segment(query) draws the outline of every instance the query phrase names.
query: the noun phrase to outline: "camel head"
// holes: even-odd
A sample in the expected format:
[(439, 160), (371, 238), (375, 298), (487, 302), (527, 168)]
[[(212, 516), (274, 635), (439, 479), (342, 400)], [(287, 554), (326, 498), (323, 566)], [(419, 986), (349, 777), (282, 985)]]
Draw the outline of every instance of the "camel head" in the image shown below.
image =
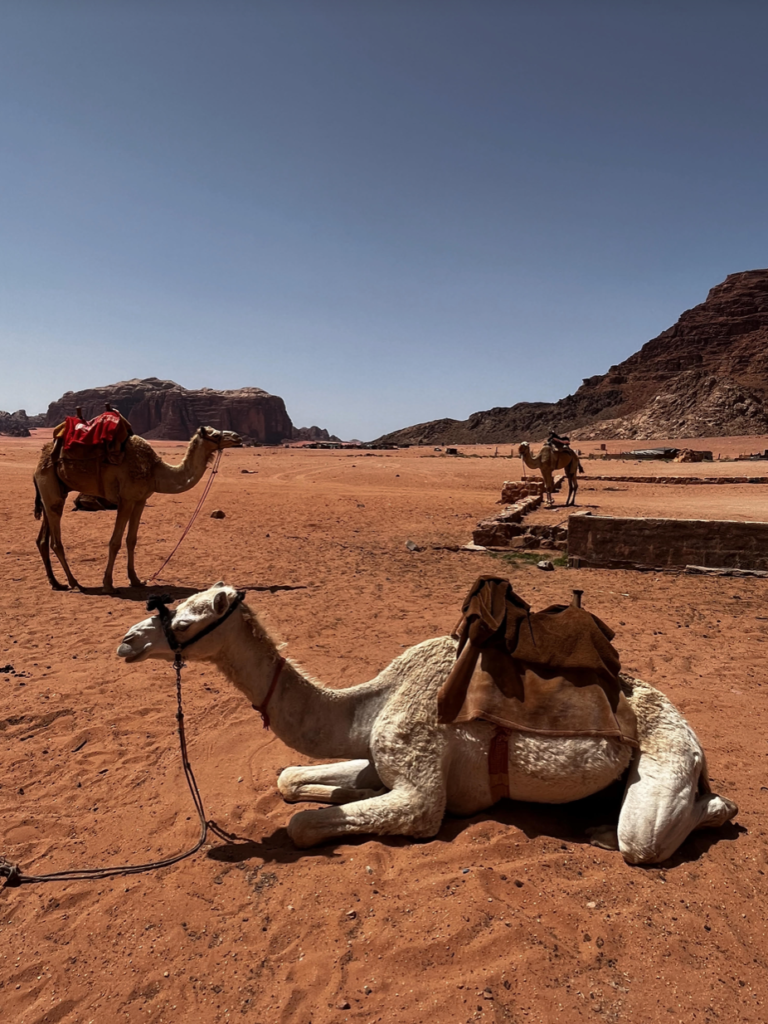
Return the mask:
[(195, 435), (212, 447), (210, 448), (213, 451), (231, 447), (237, 447), (242, 445), (242, 439), (237, 433), (225, 430), (218, 430), (209, 426), (200, 426)]
[(530, 452), (530, 446), (528, 442), (522, 442), (519, 446), (519, 455), (522, 456), (525, 454)]
[[(182, 644), (193, 641), (184, 652), (184, 660), (210, 660), (220, 652), (226, 641), (233, 620), (237, 615), (227, 616), (233, 603), (241, 604), (237, 592), (234, 588), (219, 582), (207, 590), (198, 593), (186, 599), (174, 610), (169, 609), (171, 629), (175, 638)], [(176, 654), (169, 645), (159, 613), (136, 623), (125, 635), (116, 653), (129, 664), (150, 659), (173, 661)], [(195, 637), (211, 626), (215, 627), (211, 632), (200, 638), (199, 643), (194, 642)], [(220, 627), (215, 626), (221, 620)]]

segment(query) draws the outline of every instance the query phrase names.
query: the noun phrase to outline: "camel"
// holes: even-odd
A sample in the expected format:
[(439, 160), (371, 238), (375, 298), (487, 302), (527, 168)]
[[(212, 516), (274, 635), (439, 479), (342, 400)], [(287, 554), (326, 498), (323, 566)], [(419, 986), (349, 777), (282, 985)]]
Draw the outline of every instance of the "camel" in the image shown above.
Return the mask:
[(43, 520), (36, 542), (52, 589), (66, 590), (67, 586), (58, 582), (53, 572), (49, 548), (51, 544), (66, 575), (69, 587), (73, 589), (80, 587), (68, 564), (61, 538), (61, 522), (66, 495), (71, 491), (81, 491), (107, 500), (117, 505), (116, 521), (109, 544), (109, 554), (102, 586), (107, 593), (113, 593), (113, 568), (127, 524), (127, 568), (131, 586), (143, 585), (134, 568), (134, 554), (141, 517), (146, 503), (153, 493), (179, 493), (189, 490), (199, 482), (211, 457), (219, 450), (242, 444), (236, 433), (201, 426), (190, 441), (183, 461), (177, 465), (166, 464), (146, 440), (134, 434), (126, 440), (124, 461), (116, 465), (101, 462), (97, 459), (52, 461), (52, 442), (44, 445), (34, 476), (36, 494), (34, 518)]
[[(344, 689), (332, 689), (308, 677), (295, 662), (283, 659), (277, 644), (236, 589), (221, 583), (186, 599), (174, 610), (142, 620), (128, 630), (116, 654), (132, 665), (148, 659), (171, 661), (183, 643), (185, 660), (213, 663), (270, 721), (275, 734), (287, 745), (311, 758), (345, 758), (338, 763), (285, 768), (278, 776), (277, 787), (285, 802), (313, 801), (336, 806), (300, 811), (291, 818), (287, 831), (296, 847), (308, 848), (325, 841), (362, 833), (432, 837), (439, 831), (445, 812), (471, 816), (493, 805), (487, 759), (495, 726), (485, 721), (445, 725), (437, 721), (437, 694), (455, 662), (457, 643), (449, 636), (426, 640), (404, 652), (370, 681)], [(650, 685), (622, 674), (621, 684), (638, 720), (639, 750), (604, 737), (556, 737), (512, 732), (509, 743), (509, 796), (516, 800), (560, 804), (595, 794), (629, 770), (618, 826), (595, 829), (592, 843), (620, 851), (630, 864), (657, 863), (670, 857), (693, 829), (722, 826), (738, 812), (735, 803), (710, 792), (703, 749), (689, 724), (665, 696)]]
[(565, 506), (575, 505), (576, 493), (578, 489), (577, 472), (584, 472), (577, 455), (569, 448), (559, 449), (547, 444), (543, 445), (538, 455), (533, 455), (528, 442), (522, 442), (519, 447), (519, 453), (528, 468), (540, 470), (544, 481), (548, 504), (553, 505), (554, 501), (552, 494), (554, 489), (553, 472), (559, 469), (563, 469), (568, 480), (569, 491)]

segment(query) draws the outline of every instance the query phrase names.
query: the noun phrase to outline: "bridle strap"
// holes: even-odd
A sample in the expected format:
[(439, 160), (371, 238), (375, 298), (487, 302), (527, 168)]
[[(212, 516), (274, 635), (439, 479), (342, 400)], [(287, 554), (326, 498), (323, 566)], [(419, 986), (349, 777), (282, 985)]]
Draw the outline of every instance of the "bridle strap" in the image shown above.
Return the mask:
[(264, 700), (261, 705), (252, 704), (253, 708), (261, 714), (263, 722), (263, 726), (266, 730), (270, 728), (270, 721), (268, 713), (268, 705), (273, 695), (280, 677), (283, 668), (286, 662), (285, 657), (279, 656), (275, 668), (271, 684)]
[(218, 628), (239, 606), (245, 598), (245, 591), (237, 591), (237, 595), (225, 613), (218, 619), (211, 623), (190, 639), (182, 642), (177, 639), (172, 628), (173, 614), (166, 605), (173, 599), (167, 595), (152, 596), (147, 602), (147, 610), (152, 611), (157, 611), (167, 641), (171, 650), (175, 652), (177, 661), (181, 661), (181, 652)]

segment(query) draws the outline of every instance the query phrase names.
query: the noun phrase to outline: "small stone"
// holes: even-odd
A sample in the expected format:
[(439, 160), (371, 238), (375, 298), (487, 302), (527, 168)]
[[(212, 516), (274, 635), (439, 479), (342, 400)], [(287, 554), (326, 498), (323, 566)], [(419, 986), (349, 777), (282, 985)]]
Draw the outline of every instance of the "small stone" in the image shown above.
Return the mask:
[(365, 868), (366, 873), (371, 874), (373, 873), (373, 870), (371, 866), (370, 865)]
[(357, 912), (353, 910), (349, 910), (346, 915), (348, 919), (353, 920), (357, 917)]
[(168, 976), (169, 978), (169, 971), (165, 971), (163, 976), (167, 978)]
[(366, 985), (363, 988), (363, 990), (364, 994), (369, 995), (371, 994), (372, 990), (370, 986)]
[(242, 783), (244, 780), (242, 776), (239, 776), (237, 780), (238, 783)]
[(492, 1000), (494, 998), (492, 990), (490, 988), (486, 987), (483, 991), (482, 995), (484, 999), (488, 1000)]
[(596, 908), (596, 904), (594, 901), (591, 901), (587, 902), (586, 907), (589, 909), (594, 909)]
[(347, 1000), (341, 999), (337, 1004), (337, 1009), (343, 1010), (350, 1009), (350, 1004)]
[(517, 879), (514, 883), (516, 887), (520, 888), (523, 887), (524, 883), (522, 880)]
[(221, 519), (225, 518), (225, 514), (222, 510), (218, 509), (211, 512), (210, 518), (217, 519)]

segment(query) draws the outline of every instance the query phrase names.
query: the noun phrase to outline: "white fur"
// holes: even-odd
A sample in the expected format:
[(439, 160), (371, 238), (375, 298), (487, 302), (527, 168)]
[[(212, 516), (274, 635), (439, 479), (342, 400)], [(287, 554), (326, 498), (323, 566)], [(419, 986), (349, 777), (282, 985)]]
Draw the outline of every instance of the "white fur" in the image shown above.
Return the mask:
[[(456, 659), (456, 641), (446, 636), (424, 642), (405, 651), (370, 682), (335, 691), (307, 678), (293, 662), (286, 663), (268, 708), (273, 730), (285, 743), (308, 756), (345, 758), (337, 764), (288, 768), (279, 776), (278, 787), (286, 802), (328, 802), (329, 808), (300, 811), (292, 817), (288, 831), (297, 846), (304, 847), (347, 834), (366, 833), (432, 836), (439, 830), (445, 811), (471, 815), (492, 805), (488, 768), (489, 743), (496, 727), (483, 721), (460, 725), (438, 724), (436, 695)], [(638, 718), (639, 752), (613, 740), (590, 738), (549, 738), (513, 732), (509, 745), (510, 795), (513, 799), (557, 804), (590, 796), (618, 778), (632, 761), (618, 828), (596, 830), (595, 843), (619, 849), (629, 863), (650, 863), (667, 859), (694, 828), (722, 824), (737, 814), (736, 804), (708, 792), (703, 750), (688, 723), (661, 693), (642, 681), (621, 675), (621, 685)], [(243, 605), (218, 628), (185, 651), (185, 659), (211, 661), (257, 706), (264, 700), (280, 656), (277, 647), (253, 613)], [(219, 584), (184, 601), (175, 612), (174, 624), (185, 641), (224, 613), (235, 596), (234, 589)], [(156, 617), (134, 625), (117, 651), (130, 661), (173, 658)]]

